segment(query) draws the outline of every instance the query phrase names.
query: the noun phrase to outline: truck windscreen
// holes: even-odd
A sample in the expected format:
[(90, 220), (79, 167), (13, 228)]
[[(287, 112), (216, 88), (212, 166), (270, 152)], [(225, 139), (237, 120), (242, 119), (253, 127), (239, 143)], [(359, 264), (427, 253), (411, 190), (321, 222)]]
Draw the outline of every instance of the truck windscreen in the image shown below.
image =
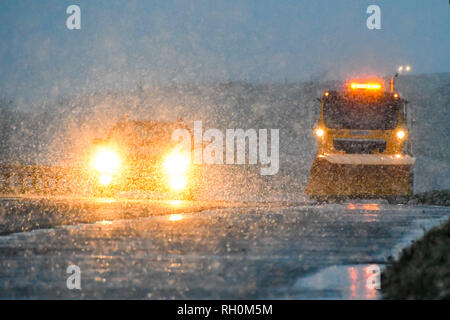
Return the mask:
[(348, 99), (341, 97), (334, 97), (327, 100), (324, 105), (323, 116), (326, 127), (336, 129), (351, 129), (374, 130), (387, 130), (394, 129), (397, 124), (398, 119), (399, 105), (397, 102), (391, 100), (383, 101), (375, 99), (370, 101), (365, 101), (361, 99)]

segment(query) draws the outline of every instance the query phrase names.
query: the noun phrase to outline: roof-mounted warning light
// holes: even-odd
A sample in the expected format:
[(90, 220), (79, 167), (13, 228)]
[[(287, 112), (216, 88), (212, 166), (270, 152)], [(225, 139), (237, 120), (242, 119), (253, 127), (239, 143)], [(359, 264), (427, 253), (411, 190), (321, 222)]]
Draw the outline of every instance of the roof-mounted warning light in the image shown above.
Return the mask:
[(359, 83), (353, 82), (350, 84), (350, 88), (353, 90), (359, 89), (374, 90), (381, 90), (382, 87), (380, 83)]

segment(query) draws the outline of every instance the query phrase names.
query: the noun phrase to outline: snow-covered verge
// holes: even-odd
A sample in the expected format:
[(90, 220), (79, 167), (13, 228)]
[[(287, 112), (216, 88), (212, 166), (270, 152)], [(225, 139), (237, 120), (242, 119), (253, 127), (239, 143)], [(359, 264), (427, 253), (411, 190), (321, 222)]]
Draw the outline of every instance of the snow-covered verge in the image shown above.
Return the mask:
[[(387, 299), (450, 299), (450, 276), (449, 272), (450, 268), (450, 219), (446, 222), (428, 231), (423, 237), (416, 241), (410, 246), (401, 251), (396, 261), (388, 266), (383, 272), (381, 276), (383, 297)], [(440, 191), (432, 191), (416, 194), (410, 201), (410, 203), (432, 205), (450, 205), (450, 190), (444, 190)]]
[(450, 190), (432, 190), (434, 191), (430, 191), (422, 193), (416, 194), (410, 199), (409, 204), (418, 204), (433, 205), (446, 206), (450, 206)]
[(384, 299), (450, 299), (450, 276), (449, 272), (450, 268), (450, 219), (444, 224), (434, 228), (426, 233), (423, 237), (415, 242), (409, 247), (403, 250), (398, 260), (386, 268), (381, 275), (381, 286)]

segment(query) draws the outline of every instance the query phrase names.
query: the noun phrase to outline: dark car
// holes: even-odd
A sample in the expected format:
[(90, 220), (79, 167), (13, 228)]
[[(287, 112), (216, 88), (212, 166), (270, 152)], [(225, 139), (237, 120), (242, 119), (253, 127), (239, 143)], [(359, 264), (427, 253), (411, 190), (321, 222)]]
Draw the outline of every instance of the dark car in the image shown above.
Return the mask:
[(95, 139), (96, 148), (92, 158), (91, 167), (94, 174), (92, 178), (92, 184), (94, 195), (99, 196), (112, 196), (118, 191), (131, 191), (135, 190), (148, 191), (160, 191), (171, 199), (193, 199), (201, 181), (201, 166), (192, 164), (192, 147), (188, 150), (182, 150), (178, 141), (172, 141), (172, 133), (179, 128), (190, 134), (188, 139), (192, 139), (191, 129), (183, 122), (131, 121), (119, 121), (109, 132), (105, 139)]

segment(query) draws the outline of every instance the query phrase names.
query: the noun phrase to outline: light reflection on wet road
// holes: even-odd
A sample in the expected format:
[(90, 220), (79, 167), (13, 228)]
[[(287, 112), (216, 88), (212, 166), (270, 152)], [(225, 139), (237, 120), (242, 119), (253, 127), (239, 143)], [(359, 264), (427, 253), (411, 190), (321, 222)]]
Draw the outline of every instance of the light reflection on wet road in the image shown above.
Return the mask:
[[(411, 237), (415, 237), (450, 214), (450, 208), (389, 205), (382, 203), (353, 203), (318, 205), (278, 204), (248, 204), (216, 206), (199, 212), (195, 210), (167, 210), (161, 215), (139, 215), (137, 211), (150, 210), (154, 203), (148, 202), (128, 210), (135, 211), (133, 215), (124, 214), (124, 207), (115, 207), (115, 214), (103, 215), (88, 224), (73, 224), (0, 236), (0, 298), (149, 298), (153, 299), (192, 298), (247, 298), (337, 298), (372, 299), (380, 297), (378, 291), (367, 287), (367, 280), (370, 275), (368, 267), (374, 264), (383, 267), (388, 258), (410, 242)], [(81, 290), (68, 290), (66, 286), (67, 277), (66, 268), (73, 263), (81, 268)], [(173, 203), (174, 207), (183, 207), (184, 203)], [(72, 206), (73, 214), (80, 210)], [(93, 209), (86, 208), (83, 214)], [(100, 204), (95, 210), (103, 209)]]

